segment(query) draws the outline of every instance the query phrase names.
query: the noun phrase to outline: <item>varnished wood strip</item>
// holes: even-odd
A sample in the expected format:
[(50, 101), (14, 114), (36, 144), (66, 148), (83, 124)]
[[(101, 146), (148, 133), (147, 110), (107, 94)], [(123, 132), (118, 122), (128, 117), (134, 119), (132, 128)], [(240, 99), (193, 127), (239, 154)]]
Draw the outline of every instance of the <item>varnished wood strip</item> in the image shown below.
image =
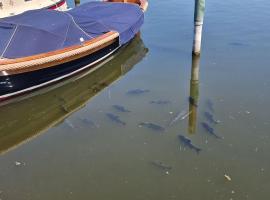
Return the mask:
[(5, 71), (6, 74), (15, 74), (33, 71), (36, 70), (51, 67), (68, 62), (72, 61), (91, 54), (111, 44), (117, 40), (120, 35), (116, 32), (109, 32), (99, 37), (86, 42), (82, 45), (78, 45), (59, 50), (52, 52), (37, 55), (24, 58), (4, 60), (5, 61), (0, 61), (0, 71)]
[(64, 48), (59, 50), (57, 50), (50, 52), (39, 54), (31, 56), (21, 58), (13, 59), (7, 59), (3, 61), (0, 60), (0, 71), (3, 64), (4, 65), (18, 63), (27, 61), (32, 60), (48, 57), (54, 55), (63, 53), (80, 48), (83, 46), (86, 46), (94, 44), (97, 42), (99, 42), (111, 36), (115, 36), (119, 33), (112, 31), (109, 32), (104, 34), (98, 37), (85, 42), (80, 45), (76, 45), (69, 47)]

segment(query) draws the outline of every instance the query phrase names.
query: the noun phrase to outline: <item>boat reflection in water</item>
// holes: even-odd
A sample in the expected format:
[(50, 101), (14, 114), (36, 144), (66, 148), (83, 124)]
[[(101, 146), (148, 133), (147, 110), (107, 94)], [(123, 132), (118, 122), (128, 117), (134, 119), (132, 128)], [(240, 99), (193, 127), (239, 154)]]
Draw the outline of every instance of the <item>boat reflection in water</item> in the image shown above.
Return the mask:
[(192, 55), (192, 64), (191, 73), (190, 88), (189, 107), (189, 114), (190, 112), (189, 119), (189, 123), (188, 130), (189, 134), (193, 134), (196, 132), (197, 118), (197, 112), (199, 96), (199, 72), (200, 56)]
[(123, 48), (117, 53), (102, 63), (93, 70), (90, 70), (86, 72), (55, 86), (41, 90), (37, 93), (33, 93), (30, 97), (29, 95), (17, 100), (16, 102), (9, 102), (9, 104), (3, 105), (0, 108), (0, 154), (2, 154), (13, 148), (15, 148), (19, 145), (40, 134), (49, 128), (60, 122), (72, 113), (82, 107), (95, 95), (111, 83), (126, 73), (136, 64), (144, 58), (148, 51), (139, 36), (136, 36), (130, 44)]

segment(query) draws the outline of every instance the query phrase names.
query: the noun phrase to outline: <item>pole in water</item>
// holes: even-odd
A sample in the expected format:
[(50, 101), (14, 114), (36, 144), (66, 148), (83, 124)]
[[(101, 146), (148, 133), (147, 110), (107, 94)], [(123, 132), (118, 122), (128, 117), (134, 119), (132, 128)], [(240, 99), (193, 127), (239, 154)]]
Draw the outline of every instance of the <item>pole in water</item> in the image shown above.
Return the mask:
[(193, 49), (193, 54), (198, 55), (199, 55), (201, 51), (201, 47), (202, 31), (204, 17), (205, 7), (205, 0), (195, 0), (195, 4), (194, 19), (194, 32)]
[(80, 0), (74, 0), (75, 4), (75, 6), (81, 5), (80, 4)]
[(189, 134), (193, 134), (196, 132), (197, 118), (197, 110), (199, 99), (199, 72), (200, 56), (198, 55), (193, 54), (192, 57), (191, 80), (190, 78), (190, 87), (189, 106), (189, 114), (190, 112), (189, 119), (189, 123), (188, 130)]

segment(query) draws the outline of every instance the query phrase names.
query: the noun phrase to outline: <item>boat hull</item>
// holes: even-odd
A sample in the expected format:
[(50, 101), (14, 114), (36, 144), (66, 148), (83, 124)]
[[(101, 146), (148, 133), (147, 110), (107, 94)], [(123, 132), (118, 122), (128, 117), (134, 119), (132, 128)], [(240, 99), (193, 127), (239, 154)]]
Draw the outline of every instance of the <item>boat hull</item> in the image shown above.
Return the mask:
[(119, 40), (115, 40), (113, 43), (95, 52), (77, 59), (47, 68), (44, 68), (37, 70), (16, 74), (0, 75), (0, 102), (11, 98), (17, 96), (24, 94), (55, 83), (61, 81), (79, 73), (90, 68), (95, 67), (95, 65), (103, 60), (115, 52), (119, 47)]

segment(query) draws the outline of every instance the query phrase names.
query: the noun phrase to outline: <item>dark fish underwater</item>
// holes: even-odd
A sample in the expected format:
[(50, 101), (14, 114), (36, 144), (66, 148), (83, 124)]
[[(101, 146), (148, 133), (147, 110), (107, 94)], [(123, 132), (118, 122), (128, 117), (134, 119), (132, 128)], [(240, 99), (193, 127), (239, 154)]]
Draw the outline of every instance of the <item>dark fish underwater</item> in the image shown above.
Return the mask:
[(81, 122), (82, 123), (86, 126), (94, 128), (99, 128), (99, 125), (97, 124), (93, 121), (87, 118), (79, 118), (79, 119)]
[(229, 42), (231, 43), (227, 43), (232, 46), (237, 46), (241, 47), (248, 46), (246, 43), (238, 42)]
[(178, 138), (182, 144), (186, 147), (187, 147), (192, 150), (194, 150), (197, 154), (201, 153), (199, 152), (202, 151), (202, 149), (197, 147), (194, 145), (192, 143), (190, 139), (182, 135), (178, 135)]
[(171, 102), (167, 100), (155, 100), (148, 102), (151, 104), (164, 105), (170, 104)]
[(208, 122), (213, 124), (217, 124), (221, 122), (220, 121), (213, 118), (215, 117), (210, 113), (208, 112), (204, 112), (204, 115)]
[(149, 93), (151, 91), (147, 89), (133, 89), (135, 90), (130, 90), (126, 93), (129, 95), (138, 95), (146, 93)]
[(211, 127), (209, 126), (211, 125), (206, 124), (208, 123), (202, 122), (201, 125), (205, 131), (209, 134), (213, 136), (217, 139), (222, 139), (222, 137), (221, 137), (215, 133), (213, 128)]
[(165, 130), (165, 128), (156, 124), (148, 122), (141, 122), (143, 123), (139, 123), (140, 128), (141, 127), (145, 127), (154, 131), (160, 132), (164, 132)]
[(120, 120), (120, 117), (111, 113), (107, 113), (106, 116), (112, 121), (118, 124), (125, 126), (126, 124), (126, 123)]
[(206, 107), (210, 110), (208, 111), (214, 112), (214, 103), (209, 99), (207, 99), (206, 102)]
[(126, 113), (131, 112), (131, 111), (127, 109), (123, 106), (117, 105), (113, 105), (112, 107), (116, 110), (120, 112)]
[(157, 160), (153, 161), (151, 161), (150, 164), (157, 168), (161, 169), (162, 170), (168, 171), (172, 169), (172, 166), (166, 164), (161, 161)]

